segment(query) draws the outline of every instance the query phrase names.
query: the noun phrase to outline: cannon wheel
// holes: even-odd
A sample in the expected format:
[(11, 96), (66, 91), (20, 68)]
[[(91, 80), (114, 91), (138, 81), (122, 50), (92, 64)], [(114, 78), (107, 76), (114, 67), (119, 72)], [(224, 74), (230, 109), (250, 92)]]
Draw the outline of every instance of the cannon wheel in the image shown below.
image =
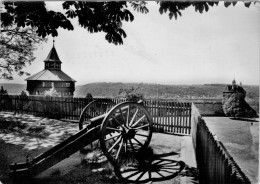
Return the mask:
[(109, 100), (95, 100), (91, 102), (82, 110), (82, 111), (80, 115), (79, 122), (79, 130), (81, 130), (87, 126), (90, 122), (89, 120), (94, 117), (96, 117), (103, 114), (107, 113), (115, 104), (113, 101)]
[(104, 119), (101, 126), (100, 144), (103, 152), (110, 162), (115, 166), (119, 165), (122, 160), (119, 158), (123, 158), (119, 155), (126, 155), (129, 153), (137, 153), (143, 148), (147, 148), (151, 140), (152, 134), (152, 119), (145, 107), (137, 103), (129, 102), (124, 102), (117, 105), (110, 110), (107, 115)]

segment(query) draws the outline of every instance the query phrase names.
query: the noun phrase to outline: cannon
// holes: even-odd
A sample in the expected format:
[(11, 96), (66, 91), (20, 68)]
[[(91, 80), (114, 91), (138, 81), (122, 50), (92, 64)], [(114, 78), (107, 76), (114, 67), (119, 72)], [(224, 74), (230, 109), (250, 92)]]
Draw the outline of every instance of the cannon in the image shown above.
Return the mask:
[[(10, 165), (11, 172), (10, 173), (10, 177), (15, 178), (31, 178), (56, 164), (95, 141), (99, 140), (101, 149), (104, 154), (112, 165), (116, 168), (122, 160), (120, 159), (122, 155), (139, 153), (142, 149), (147, 148), (151, 140), (152, 134), (152, 119), (148, 111), (141, 103), (129, 102), (123, 102), (116, 105), (111, 101), (105, 101), (99, 100), (90, 102), (81, 112), (79, 120), (79, 132), (78, 132), (45, 152), (23, 163), (14, 163)], [(116, 174), (119, 178), (121, 173), (117, 170)]]

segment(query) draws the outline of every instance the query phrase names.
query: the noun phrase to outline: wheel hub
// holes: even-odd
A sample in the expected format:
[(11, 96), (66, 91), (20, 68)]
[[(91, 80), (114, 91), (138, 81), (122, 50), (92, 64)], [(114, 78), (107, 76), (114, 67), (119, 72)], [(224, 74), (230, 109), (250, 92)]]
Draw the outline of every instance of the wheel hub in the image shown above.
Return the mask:
[(126, 139), (131, 139), (135, 137), (136, 131), (137, 130), (133, 129), (124, 128), (122, 134), (123, 138)]

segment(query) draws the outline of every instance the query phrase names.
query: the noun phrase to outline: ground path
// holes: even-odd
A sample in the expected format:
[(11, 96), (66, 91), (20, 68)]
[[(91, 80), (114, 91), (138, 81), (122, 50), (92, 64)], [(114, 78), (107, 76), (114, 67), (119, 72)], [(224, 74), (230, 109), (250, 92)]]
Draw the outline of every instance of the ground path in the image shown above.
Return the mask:
[[(28, 158), (32, 158), (54, 146), (77, 132), (78, 132), (78, 125), (67, 121), (62, 121), (34, 116), (25, 114), (25, 115), (9, 113), (0, 113), (0, 180), (4, 183), (9, 183), (10, 179), (8, 176), (10, 164), (16, 162), (23, 162)], [(129, 182), (139, 179), (151, 183), (198, 183), (195, 156), (190, 136), (179, 136), (154, 133), (150, 145), (155, 156), (150, 168), (156, 168), (156, 170), (138, 172), (129, 178)], [(87, 149), (85, 153), (77, 152), (66, 159), (38, 175), (35, 179), (36, 183), (120, 183), (115, 177), (113, 173), (113, 169), (104, 156), (99, 151)], [(176, 163), (180, 163), (177, 170)], [(150, 179), (147, 173), (151, 173)], [(181, 166), (181, 172), (179, 170)]]

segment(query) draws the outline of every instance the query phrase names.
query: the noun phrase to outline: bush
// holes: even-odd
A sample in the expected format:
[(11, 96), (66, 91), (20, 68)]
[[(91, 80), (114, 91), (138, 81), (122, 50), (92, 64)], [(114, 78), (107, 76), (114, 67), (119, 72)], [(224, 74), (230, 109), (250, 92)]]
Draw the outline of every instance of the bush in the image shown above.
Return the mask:
[(138, 102), (140, 100), (144, 100), (144, 98), (143, 93), (142, 95), (139, 91), (138, 93), (138, 88), (133, 88), (133, 87), (130, 89), (120, 89), (119, 92), (119, 98), (122, 98), (127, 100), (125, 101), (129, 101)]
[(22, 91), (19, 97), (20, 99), (18, 102), (18, 108), (19, 110), (23, 110), (26, 106), (28, 103), (29, 102), (27, 93), (24, 91)]
[(93, 99), (93, 97), (91, 93), (87, 93), (86, 97), (85, 98), (89, 99), (91, 102)]
[(44, 113), (44, 107), (41, 102), (37, 101), (30, 101), (29, 103), (28, 101), (28, 105), (27, 103), (24, 108), (26, 108), (24, 109), (30, 112), (34, 112), (38, 115), (43, 115)]
[(8, 96), (8, 94), (7, 90), (4, 90), (3, 86), (1, 86), (0, 93), (0, 97), (7, 96)]
[(31, 101), (26, 104), (24, 108), (27, 111), (32, 112), (39, 116), (42, 116), (54, 119), (58, 119), (62, 118), (62, 115), (60, 111), (60, 107), (59, 103), (50, 101), (41, 101), (43, 102), (35, 101)]
[(57, 119), (61, 119), (62, 117), (62, 116), (59, 103), (58, 102), (46, 101), (45, 100), (44, 107), (45, 107), (43, 113), (43, 115), (49, 118)]
[(5, 110), (9, 109), (12, 104), (12, 102), (10, 98), (9, 97), (7, 90), (4, 90), (3, 86), (1, 86), (0, 93), (0, 110), (3, 111), (1, 110)]
[(257, 117), (257, 115), (256, 111), (252, 109), (241, 95), (237, 94), (232, 94), (229, 98), (223, 105), (223, 110), (226, 116), (230, 116), (236, 118), (245, 117), (252, 118)]
[(51, 99), (53, 97), (60, 97), (60, 95), (57, 91), (53, 85), (52, 88), (49, 90), (44, 92), (44, 96), (46, 97), (46, 101), (44, 102), (43, 103), (44, 106), (43, 115), (49, 118), (58, 119), (62, 118), (60, 107), (60, 106), (58, 102), (52, 102)]

